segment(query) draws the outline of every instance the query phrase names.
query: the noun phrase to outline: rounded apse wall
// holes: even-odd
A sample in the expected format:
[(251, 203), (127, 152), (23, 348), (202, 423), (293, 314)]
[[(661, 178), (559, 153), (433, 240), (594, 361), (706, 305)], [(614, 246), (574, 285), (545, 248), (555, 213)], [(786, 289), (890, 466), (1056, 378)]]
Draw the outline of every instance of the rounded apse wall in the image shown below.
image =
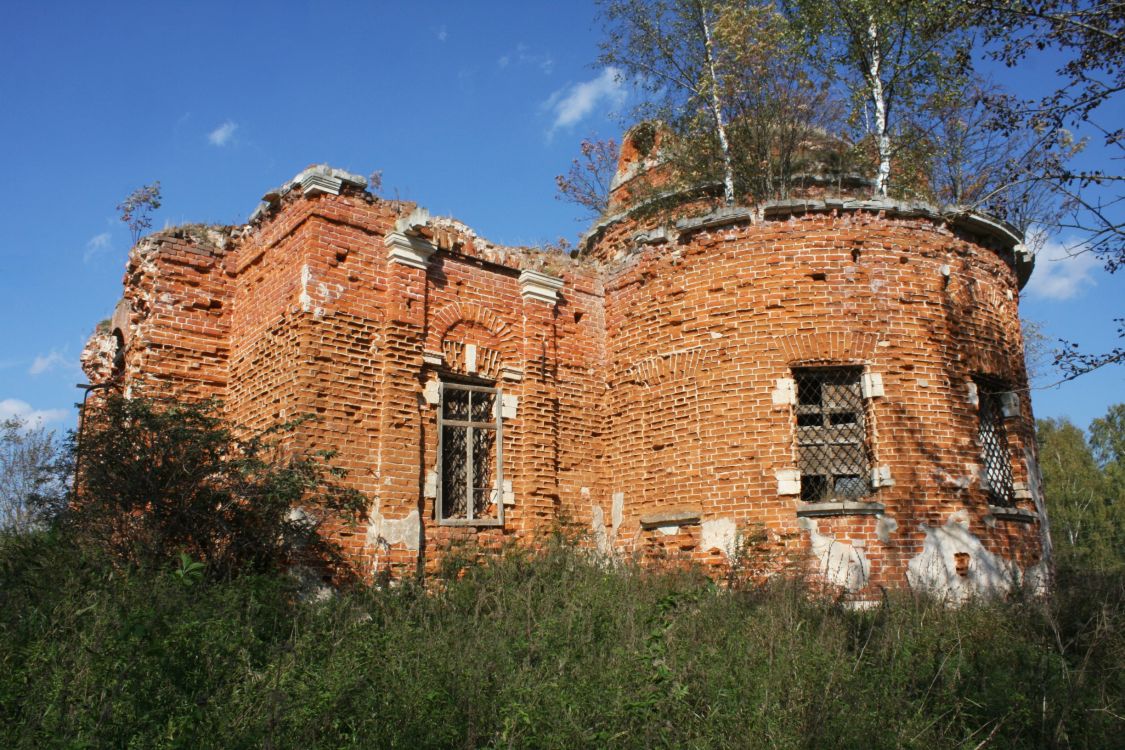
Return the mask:
[(856, 591), (908, 578), (957, 590), (1000, 586), (1013, 567), (1024, 572), (1039, 563), (1041, 508), (1018, 308), (1020, 262), (1016, 235), (989, 221), (951, 221), (923, 212), (822, 206), (814, 210), (724, 210), (663, 226), (657, 216), (642, 224), (625, 218), (594, 235), (585, 253), (606, 263), (607, 435), (609, 492), (621, 496), (626, 523), (617, 546), (649, 552), (680, 543), (686, 526), (700, 525), (696, 555), (711, 562), (751, 528), (763, 527), (782, 548), (812, 549), (829, 579)]

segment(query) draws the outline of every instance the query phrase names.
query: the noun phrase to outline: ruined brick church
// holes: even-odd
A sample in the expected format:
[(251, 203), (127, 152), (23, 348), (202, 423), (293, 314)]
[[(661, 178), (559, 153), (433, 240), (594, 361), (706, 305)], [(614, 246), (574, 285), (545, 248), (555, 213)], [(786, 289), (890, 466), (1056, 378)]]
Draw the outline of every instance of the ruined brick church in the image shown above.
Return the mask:
[(183, 227), (146, 237), (130, 252), (122, 301), (86, 347), (82, 362), (93, 384), (111, 380), (126, 392), (220, 398), (233, 422), (259, 428), (309, 413), (294, 438), (303, 449), (329, 448), (371, 505), (361, 525), (337, 525), (331, 531), (361, 573), (399, 573), (434, 564), (452, 544), (534, 543), (561, 525), (585, 530), (590, 544), (608, 554), (694, 561), (718, 571), (746, 562), (748, 548), (778, 550), (859, 599), (905, 584), (958, 596), (997, 590), (1044, 572), (1049, 545), (1039, 481), (1018, 311), (1019, 293), (1033, 265), (1014, 228), (987, 216), (889, 200), (854, 199), (813, 185), (798, 198), (730, 208), (698, 192), (646, 201), (635, 188), (654, 162), (627, 139), (608, 209), (570, 256), (491, 244), (459, 222), (368, 193), (363, 178), (325, 166), (310, 167), (267, 196), (244, 227)]

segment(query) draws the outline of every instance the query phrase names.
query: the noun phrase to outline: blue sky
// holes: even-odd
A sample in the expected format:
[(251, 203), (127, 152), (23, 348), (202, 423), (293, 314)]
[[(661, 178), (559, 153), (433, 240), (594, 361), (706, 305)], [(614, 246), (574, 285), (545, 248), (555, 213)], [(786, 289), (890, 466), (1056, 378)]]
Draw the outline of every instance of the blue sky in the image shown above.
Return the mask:
[[(142, 2), (11, 3), (0, 28), (0, 146), (8, 178), (0, 182), (0, 201), (7, 219), (0, 223), (0, 313), (9, 324), (0, 358), (0, 414), (37, 418), (60, 430), (72, 427), (81, 374), (76, 359), (94, 324), (109, 315), (118, 297), (130, 239), (114, 208), (133, 188), (160, 179), (165, 205), (154, 216), (155, 228), (185, 222), (241, 223), (264, 194), (310, 164), (324, 162), (362, 174), (382, 169), (385, 195), (418, 201), (436, 214), (454, 215), (497, 243), (538, 244), (579, 235), (585, 227), (573, 208), (555, 199), (554, 176), (565, 171), (584, 135), (620, 136), (619, 118), (635, 100), (612, 75), (594, 65), (599, 34), (591, 2), (181, 2)], [(1048, 334), (1078, 340), (1093, 350), (1115, 344), (1113, 316), (1121, 316), (1125, 275), (1109, 276), (1090, 257), (1041, 262), (1024, 299), (1024, 315), (1044, 322)], [(1119, 366), (1033, 395), (1037, 416), (1069, 416), (1082, 426), (1125, 397)], [(1032, 64), (1014, 74), (1027, 95), (1044, 76)], [(1052, 238), (1046, 252), (1061, 257), (1067, 238)]]

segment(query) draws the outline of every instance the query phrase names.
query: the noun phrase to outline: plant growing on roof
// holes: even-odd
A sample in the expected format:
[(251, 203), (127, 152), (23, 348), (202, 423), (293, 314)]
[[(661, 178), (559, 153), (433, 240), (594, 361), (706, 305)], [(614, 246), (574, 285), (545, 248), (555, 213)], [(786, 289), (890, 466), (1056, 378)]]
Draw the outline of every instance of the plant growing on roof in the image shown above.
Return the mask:
[(130, 229), (133, 245), (137, 242), (143, 232), (152, 227), (151, 212), (161, 207), (161, 186), (159, 180), (135, 190), (126, 197), (117, 207), (121, 219)]

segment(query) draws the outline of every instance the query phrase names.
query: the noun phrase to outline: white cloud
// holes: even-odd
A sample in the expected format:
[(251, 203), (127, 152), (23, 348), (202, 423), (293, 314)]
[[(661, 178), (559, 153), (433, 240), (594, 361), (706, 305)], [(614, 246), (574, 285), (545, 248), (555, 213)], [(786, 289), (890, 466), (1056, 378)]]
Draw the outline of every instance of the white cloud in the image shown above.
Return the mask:
[(96, 256), (109, 247), (111, 236), (110, 232), (102, 232), (89, 239), (86, 244), (83, 254), (83, 262), (88, 263)]
[(611, 66), (606, 68), (597, 78), (558, 90), (543, 104), (544, 108), (552, 112), (554, 117), (550, 133), (560, 128), (573, 126), (591, 114), (601, 105), (620, 106), (626, 99), (629, 93), (623, 83), (619, 69)]
[(539, 53), (532, 51), (529, 46), (521, 42), (513, 52), (506, 53), (497, 59), (497, 66), (502, 69), (507, 67), (514, 62), (519, 66), (530, 65), (538, 68), (544, 75), (549, 75), (553, 72), (555, 61), (549, 53)]
[(53, 349), (48, 355), (37, 355), (28, 371), (30, 375), (35, 376), (42, 374), (61, 367), (69, 367), (71, 364), (64, 355)]
[(448, 34), (447, 27), (443, 25), (436, 34), (437, 38), (440, 42), (444, 42), (448, 39)]
[(234, 121), (227, 120), (209, 133), (208, 138), (209, 143), (214, 146), (221, 147), (225, 146), (230, 143), (238, 126)]
[(1093, 274), (1100, 266), (1098, 259), (1091, 253), (1085, 252), (1074, 253), (1066, 243), (1047, 240), (1036, 255), (1035, 268), (1025, 290), (1025, 294), (1042, 299), (1061, 301), (1072, 299), (1084, 293), (1087, 288), (1097, 285)]
[(64, 421), (71, 413), (64, 409), (54, 409), (38, 410), (34, 409), (28, 404), (21, 400), (8, 398), (0, 401), (0, 420), (15, 419), (28, 426), (37, 426), (52, 422)]

